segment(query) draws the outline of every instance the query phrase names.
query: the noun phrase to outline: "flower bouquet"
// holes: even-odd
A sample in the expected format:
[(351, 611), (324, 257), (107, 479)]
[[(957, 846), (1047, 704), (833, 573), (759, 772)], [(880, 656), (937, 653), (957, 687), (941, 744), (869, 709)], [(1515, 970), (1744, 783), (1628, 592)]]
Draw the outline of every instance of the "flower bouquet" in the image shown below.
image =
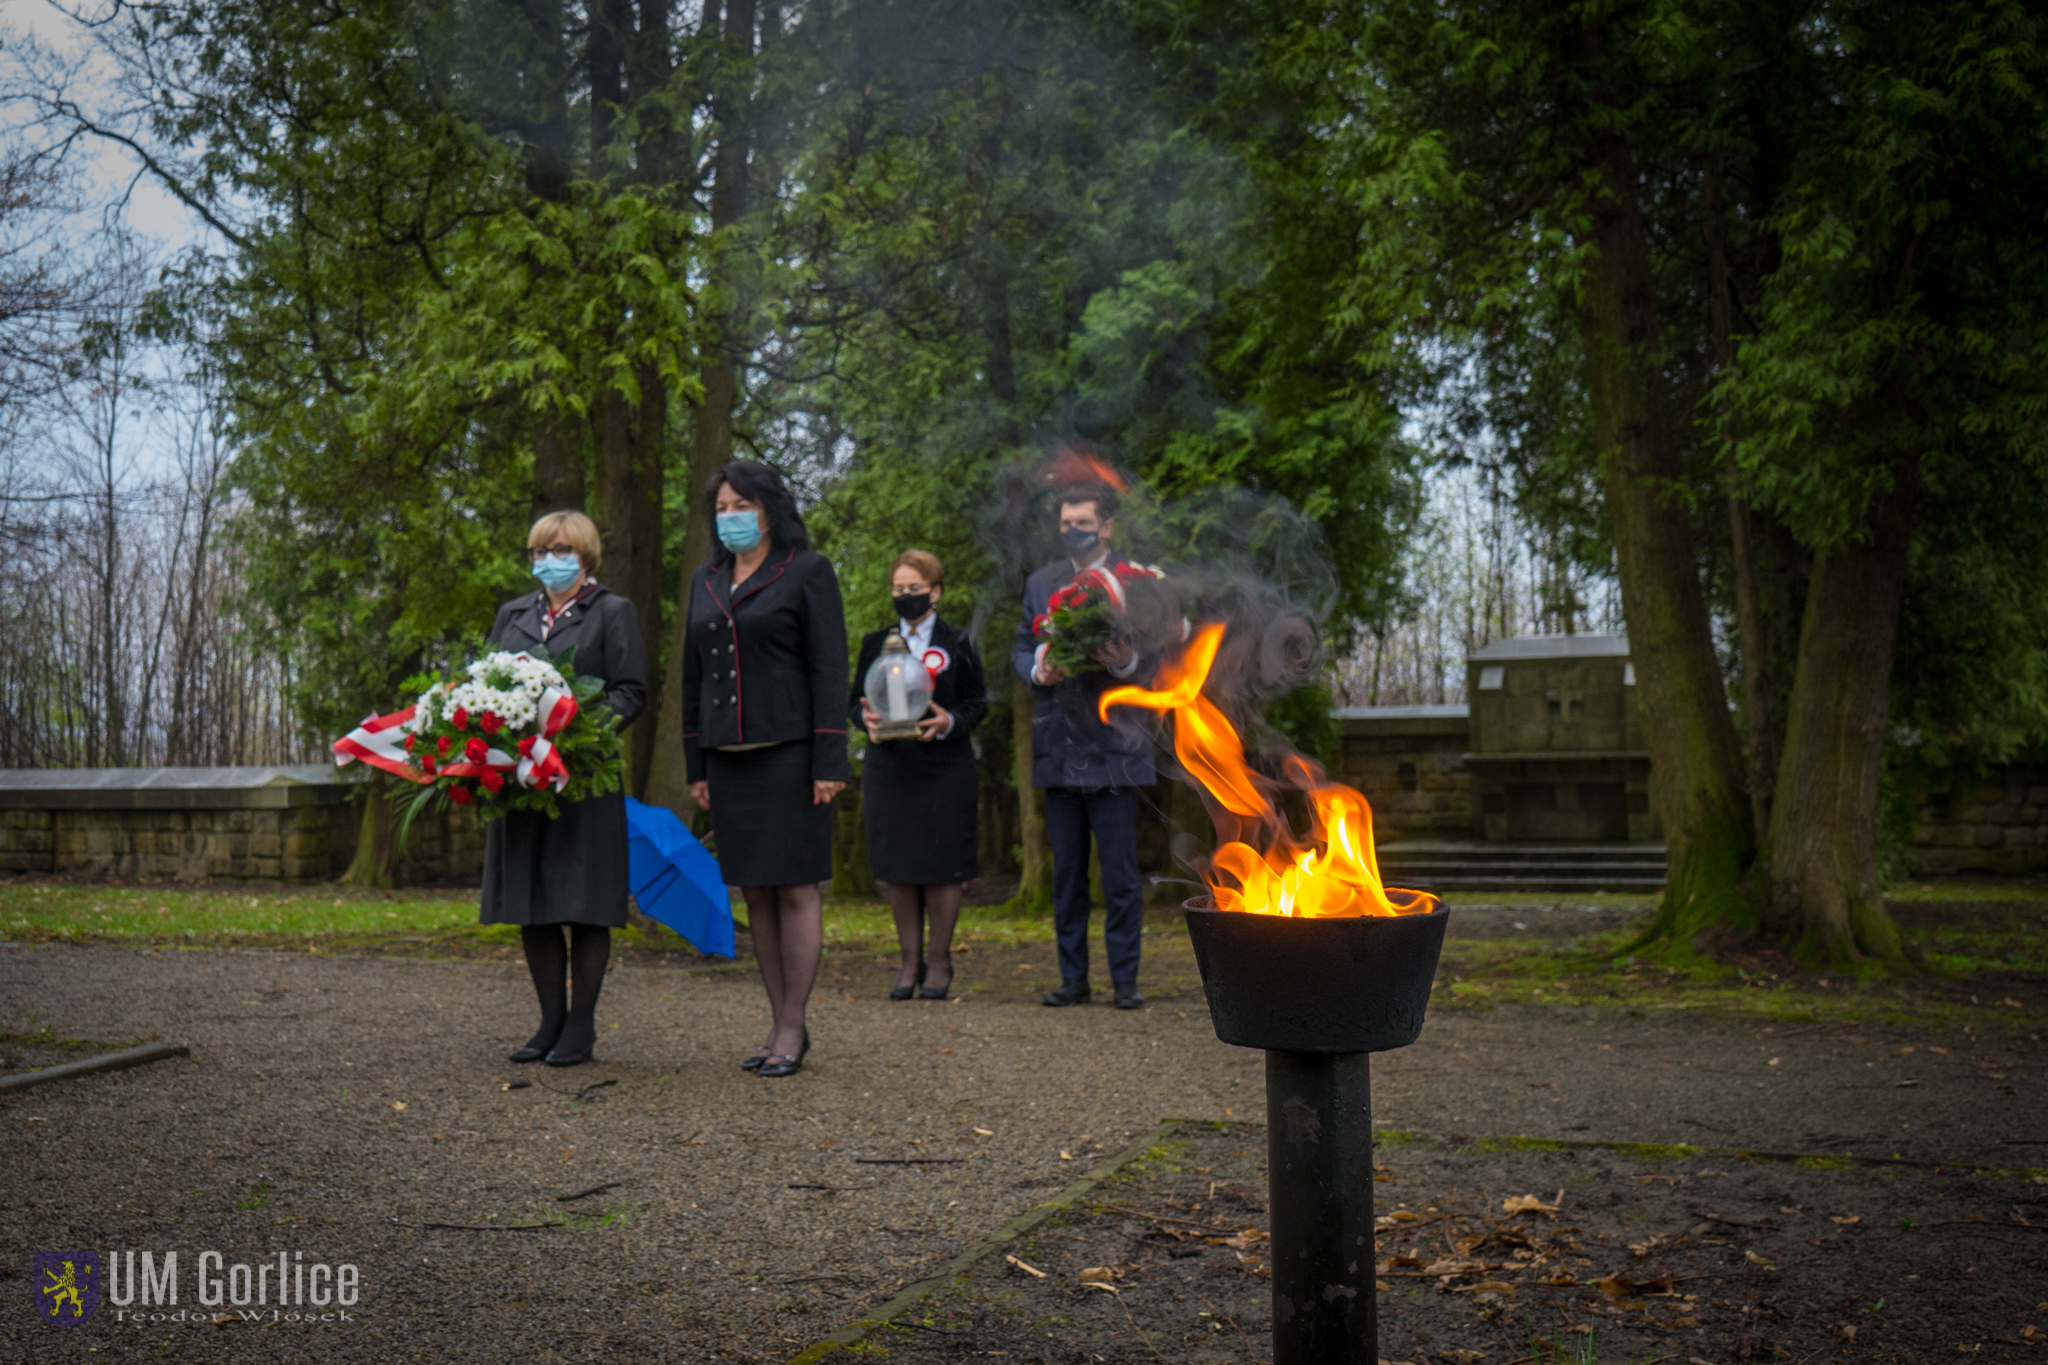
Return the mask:
[(1119, 645), (1141, 652), (1161, 649), (1186, 636), (1177, 598), (1161, 569), (1127, 562), (1082, 570), (1073, 580), (1050, 595), (1047, 610), (1032, 621), (1033, 633), (1038, 640), (1037, 660), (1070, 675), (1106, 667), (1096, 655)]
[(419, 789), (401, 809), (401, 828), (431, 807), (473, 806), (485, 821), (516, 810), (536, 810), (557, 818), (561, 805), (617, 790), (623, 773), (618, 717), (607, 708), (587, 705), (602, 692), (603, 681), (574, 674), (571, 649), (552, 661), (503, 651), (482, 655), (453, 677), (423, 675), (407, 680), (407, 690), (419, 689), (416, 702), (401, 712), (373, 717), (333, 745), (338, 766), (359, 759), (417, 784)]

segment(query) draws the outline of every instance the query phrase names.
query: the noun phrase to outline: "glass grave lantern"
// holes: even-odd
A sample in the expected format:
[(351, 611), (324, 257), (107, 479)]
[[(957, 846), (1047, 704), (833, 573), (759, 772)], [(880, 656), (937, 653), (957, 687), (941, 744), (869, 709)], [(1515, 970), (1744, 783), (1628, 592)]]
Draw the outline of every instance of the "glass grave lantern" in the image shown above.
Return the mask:
[(875, 728), (876, 738), (884, 740), (918, 738), (917, 723), (928, 711), (934, 692), (932, 677), (920, 658), (913, 655), (899, 631), (891, 631), (884, 642), (881, 652), (868, 671), (864, 681), (864, 695), (880, 719)]

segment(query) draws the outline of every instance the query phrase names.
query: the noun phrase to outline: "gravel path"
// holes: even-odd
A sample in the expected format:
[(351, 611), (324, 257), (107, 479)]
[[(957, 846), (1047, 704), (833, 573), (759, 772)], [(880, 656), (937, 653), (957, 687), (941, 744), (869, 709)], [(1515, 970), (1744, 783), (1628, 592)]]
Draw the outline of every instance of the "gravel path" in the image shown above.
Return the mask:
[[(1177, 931), (1159, 934), (1154, 1004), (1141, 1012), (1040, 1008), (1050, 948), (982, 949), (962, 967), (966, 997), (942, 1004), (887, 1002), (891, 970), (869, 959), (836, 958), (813, 1008), (814, 1051), (803, 1075), (767, 1083), (735, 1068), (761, 1033), (760, 990), (747, 976), (624, 965), (606, 983), (597, 1062), (567, 1071), (505, 1064), (532, 1025), (523, 965), (46, 945), (0, 948), (0, 1029), (128, 1043), (148, 1035), (191, 1045), (193, 1057), (0, 1098), (10, 1164), (0, 1183), (0, 1229), (12, 1248), (0, 1287), (0, 1359), (67, 1360), (117, 1352), (227, 1360), (593, 1359), (781, 1360), (1004, 1222), (1164, 1116), (1257, 1120), (1263, 1114), (1261, 1057), (1215, 1042)], [(1508, 1009), (1434, 1014), (1420, 1044), (1376, 1060), (1378, 1118), (1394, 1129), (1725, 1145), (2019, 1164), (2047, 1129), (2042, 1044), (1674, 1016)], [(178, 1250), (188, 1319), (202, 1249), (251, 1265), (280, 1251), (361, 1267), (362, 1298), (349, 1323), (121, 1323), (111, 1302), (78, 1332), (28, 1320), (29, 1250), (81, 1247)], [(503, 1225), (566, 1218), (565, 1225), (516, 1232), (423, 1227), (427, 1224)]]
[[(1381, 1356), (1398, 1365), (1531, 1365), (1590, 1347), (1600, 1361), (1907, 1361), (1964, 1353), (1980, 1361), (2028, 1360), (2048, 1327), (2039, 1299), (2048, 1244), (2048, 1189), (2025, 1178), (1903, 1167), (1808, 1169), (1786, 1162), (1710, 1158), (1660, 1159), (1603, 1150), (1504, 1150), (1493, 1144), (1393, 1140), (1375, 1154)], [(992, 1355), (1028, 1365), (1090, 1360), (1215, 1365), (1268, 1357), (1272, 1327), (1264, 1130), (1246, 1125), (1185, 1124), (1155, 1154), (1012, 1244), (1008, 1255), (991, 1257), (870, 1336), (899, 1365), (926, 1365)]]

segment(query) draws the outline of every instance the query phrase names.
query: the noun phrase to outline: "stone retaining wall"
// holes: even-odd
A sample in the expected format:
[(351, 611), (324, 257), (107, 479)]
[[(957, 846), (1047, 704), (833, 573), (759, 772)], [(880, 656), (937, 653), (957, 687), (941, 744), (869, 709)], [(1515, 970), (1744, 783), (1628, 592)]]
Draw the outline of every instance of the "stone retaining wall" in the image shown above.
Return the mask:
[[(1342, 735), (1335, 776), (1364, 794), (1372, 806), (1376, 838), (1383, 841), (1473, 838), (1476, 824), (1472, 776), (1466, 761), (1470, 732), (1469, 721), (1460, 708), (1403, 708), (1358, 708), (1337, 713)], [(1436, 710), (1435, 715), (1411, 714)]]
[[(217, 878), (305, 882), (332, 880), (347, 869), (356, 851), (362, 821), (361, 784), (336, 779), (330, 768), (307, 765), (293, 768), (0, 771), (0, 872), (181, 881)], [(471, 812), (458, 811), (416, 822), (394, 870), (398, 884), (477, 883), (481, 880), (483, 829)]]
[(1916, 802), (1916, 824), (1907, 853), (1908, 868), (1915, 876), (1942, 875), (1964, 872), (2023, 873), (2048, 869), (2048, 792), (2048, 762), (2018, 762), (2006, 766), (1985, 782), (1919, 798)]

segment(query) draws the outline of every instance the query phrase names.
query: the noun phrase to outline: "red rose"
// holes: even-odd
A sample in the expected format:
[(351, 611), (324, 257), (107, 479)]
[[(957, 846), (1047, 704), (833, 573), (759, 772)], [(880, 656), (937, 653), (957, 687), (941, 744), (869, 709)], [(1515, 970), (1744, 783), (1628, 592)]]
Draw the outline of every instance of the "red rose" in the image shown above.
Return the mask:
[(1149, 571), (1136, 565), (1128, 563), (1116, 565), (1113, 571), (1117, 578), (1127, 582), (1152, 576)]
[(440, 736), (437, 742), (436, 751), (440, 756), (445, 756), (449, 753), (452, 741), (449, 736)]
[(404, 742), (404, 747), (409, 752), (413, 750), (415, 744), (416, 736), (408, 734)]
[(469, 717), (466, 709), (458, 707), (450, 717), (450, 723), (458, 731), (466, 729)]
[(1032, 628), (1034, 635), (1043, 635), (1048, 633), (1050, 625), (1050, 615), (1042, 613), (1033, 619)]
[(531, 735), (520, 739), (518, 746), (519, 755), (523, 758), (530, 758), (537, 738)]
[(485, 771), (480, 777), (480, 781), (484, 788), (490, 792), (497, 793), (504, 785), (504, 776), (499, 770), (492, 768)]
[(473, 802), (473, 795), (469, 788), (457, 784), (449, 789), (450, 798), (456, 805), (467, 806)]
[(503, 721), (496, 713), (485, 711), (479, 718), (479, 725), (485, 733), (493, 735), (498, 733), (503, 727)]
[(488, 756), (488, 746), (485, 740), (473, 737), (466, 741), (464, 748), (465, 757), (474, 762), (483, 762)]
[(422, 772), (430, 776), (436, 772), (437, 765), (433, 755), (421, 756), (420, 765)]

